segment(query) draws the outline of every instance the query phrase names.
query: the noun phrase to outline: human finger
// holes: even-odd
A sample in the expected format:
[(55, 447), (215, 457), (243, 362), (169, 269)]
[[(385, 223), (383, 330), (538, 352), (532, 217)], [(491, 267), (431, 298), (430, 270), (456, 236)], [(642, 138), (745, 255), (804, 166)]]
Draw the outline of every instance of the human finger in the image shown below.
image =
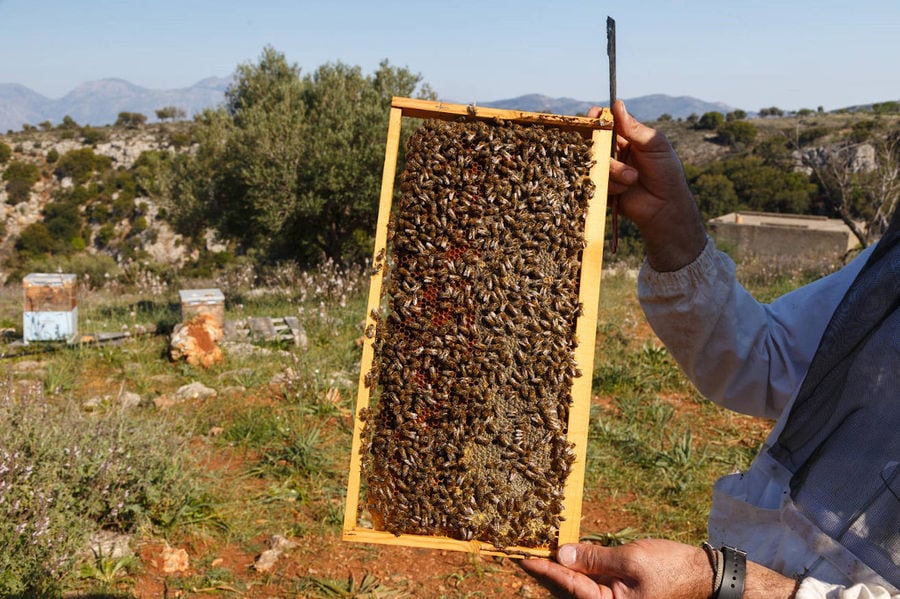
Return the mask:
[(615, 159), (611, 159), (609, 165), (610, 177), (615, 181), (624, 185), (631, 185), (637, 182), (639, 175), (637, 170), (625, 163)]
[(520, 562), (521, 568), (533, 577), (555, 597), (570, 599), (612, 599), (612, 595), (608, 588), (600, 586), (590, 578), (552, 561), (541, 559), (527, 559)]
[(627, 560), (623, 557), (623, 547), (611, 548), (590, 544), (568, 544), (560, 547), (557, 553), (557, 561), (565, 567), (590, 576), (621, 577), (624, 573), (627, 577)]
[(617, 134), (626, 140), (640, 147), (646, 147), (646, 149), (652, 149), (662, 141), (662, 143), (667, 143), (664, 138), (654, 129), (643, 124), (628, 113), (624, 103), (620, 100), (616, 100), (612, 107), (615, 125)]

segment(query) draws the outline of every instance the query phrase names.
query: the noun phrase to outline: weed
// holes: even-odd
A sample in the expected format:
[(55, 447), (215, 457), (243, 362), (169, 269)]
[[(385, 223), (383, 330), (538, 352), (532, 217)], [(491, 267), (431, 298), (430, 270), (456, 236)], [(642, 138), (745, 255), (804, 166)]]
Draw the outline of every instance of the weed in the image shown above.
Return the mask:
[(625, 527), (615, 532), (593, 533), (587, 533), (580, 538), (580, 542), (594, 543), (609, 547), (618, 546), (631, 542), (638, 538), (640, 532), (630, 527)]
[(326, 598), (357, 599), (374, 599), (390, 597), (407, 597), (406, 593), (386, 586), (380, 582), (373, 576), (367, 573), (358, 583), (352, 574), (345, 580), (310, 577), (303, 579), (304, 586), (316, 593), (316, 596)]
[(118, 583), (127, 581), (130, 569), (137, 565), (137, 559), (132, 556), (123, 556), (115, 558), (110, 556), (105, 556), (100, 552), (94, 554), (93, 560), (82, 564), (79, 570), (79, 578), (98, 582), (106, 589), (112, 588)]

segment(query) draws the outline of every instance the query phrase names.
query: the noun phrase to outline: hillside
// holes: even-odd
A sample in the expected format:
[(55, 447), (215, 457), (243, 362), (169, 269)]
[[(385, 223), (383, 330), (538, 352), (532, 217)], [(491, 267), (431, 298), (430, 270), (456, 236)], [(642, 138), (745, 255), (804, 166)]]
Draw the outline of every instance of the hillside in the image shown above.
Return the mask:
[[(12, 150), (5, 165), (0, 164), (0, 241), (0, 284), (23, 269), (60, 268), (60, 259), (67, 269), (102, 272), (140, 261), (177, 269), (206, 253), (225, 249), (224, 245), (211, 244), (212, 232), (203, 239), (181, 239), (167, 219), (172, 200), (164, 192), (173, 174), (165, 170), (173, 156), (192, 149), (190, 122), (154, 123), (137, 129), (118, 126), (39, 130), (0, 135), (0, 142)], [(815, 145), (807, 151), (824, 156), (823, 148), (876, 122), (896, 128), (900, 118), (897, 114), (877, 116), (864, 112), (747, 119), (757, 133), (752, 144), (723, 144), (715, 131), (699, 129), (682, 119), (668, 119), (652, 123), (666, 135), (695, 176), (725, 158), (748, 156), (774, 139), (777, 147), (784, 147), (786, 136), (803, 130), (816, 133)], [(7, 172), (12, 164), (31, 165), (36, 176), (28, 189), (14, 189)], [(90, 161), (87, 174), (71, 174), (73, 159)], [(774, 190), (779, 184), (769, 174), (756, 183)], [(800, 158), (798, 154), (781, 169), (800, 171)], [(861, 152), (861, 168), (871, 169), (871, 153)], [(703, 194), (697, 196), (706, 215), (711, 208), (703, 204)], [(770, 193), (763, 188), (755, 195), (764, 197)], [(45, 254), (48, 250), (55, 256), (48, 262)], [(768, 209), (750, 205), (748, 209)]]

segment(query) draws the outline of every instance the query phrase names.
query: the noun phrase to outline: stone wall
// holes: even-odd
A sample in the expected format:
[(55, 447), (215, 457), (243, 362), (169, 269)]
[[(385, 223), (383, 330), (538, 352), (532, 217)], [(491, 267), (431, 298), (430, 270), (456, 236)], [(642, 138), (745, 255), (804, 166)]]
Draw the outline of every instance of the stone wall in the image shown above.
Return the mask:
[(822, 217), (751, 212), (738, 212), (713, 219), (708, 222), (712, 234), (718, 243), (730, 245), (739, 257), (757, 257), (771, 259), (786, 257), (815, 259), (843, 255), (858, 244), (850, 229), (841, 220)]

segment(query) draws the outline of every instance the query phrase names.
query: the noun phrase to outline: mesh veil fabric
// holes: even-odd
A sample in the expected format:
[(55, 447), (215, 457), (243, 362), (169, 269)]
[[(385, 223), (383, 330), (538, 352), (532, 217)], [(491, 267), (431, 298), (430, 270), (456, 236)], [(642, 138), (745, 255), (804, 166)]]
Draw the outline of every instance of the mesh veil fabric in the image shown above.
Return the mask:
[(900, 309), (900, 232), (897, 218), (847, 293), (831, 319), (779, 439), (769, 452), (792, 473), (791, 494), (796, 504), (817, 526), (891, 583), (900, 588)]

